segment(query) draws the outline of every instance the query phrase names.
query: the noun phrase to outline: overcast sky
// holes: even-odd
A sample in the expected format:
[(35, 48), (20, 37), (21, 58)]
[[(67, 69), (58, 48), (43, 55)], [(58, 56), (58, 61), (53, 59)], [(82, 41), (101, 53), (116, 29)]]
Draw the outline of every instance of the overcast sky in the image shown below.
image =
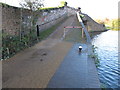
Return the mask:
[[(44, 0), (44, 5), (48, 7), (52, 7), (57, 6), (60, 4), (60, 1), (67, 1), (69, 6), (77, 8), (77, 7), (81, 7), (82, 11), (82, 12), (87, 14), (93, 18), (101, 18), (99, 19), (104, 18), (117, 18), (118, 16), (118, 4), (119, 0)], [(2, 2), (15, 6), (19, 6), (19, 2), (22, 0), (0, 0), (0, 2)]]

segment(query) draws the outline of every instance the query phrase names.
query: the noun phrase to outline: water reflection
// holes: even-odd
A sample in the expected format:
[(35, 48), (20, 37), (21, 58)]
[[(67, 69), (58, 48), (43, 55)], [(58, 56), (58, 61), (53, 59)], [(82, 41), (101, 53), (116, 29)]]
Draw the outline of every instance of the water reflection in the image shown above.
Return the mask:
[(100, 82), (107, 88), (118, 88), (119, 86), (118, 82), (119, 80), (119, 79), (118, 75), (120, 75), (120, 71), (119, 71), (118, 67), (120, 64), (119, 62), (118, 64), (118, 31), (113, 31), (109, 30), (111, 31), (104, 32), (94, 37), (92, 41), (92, 44), (96, 46), (97, 47), (99, 48), (96, 49), (96, 53), (98, 53), (98, 57), (100, 58), (100, 67), (98, 67), (98, 73), (100, 78)]

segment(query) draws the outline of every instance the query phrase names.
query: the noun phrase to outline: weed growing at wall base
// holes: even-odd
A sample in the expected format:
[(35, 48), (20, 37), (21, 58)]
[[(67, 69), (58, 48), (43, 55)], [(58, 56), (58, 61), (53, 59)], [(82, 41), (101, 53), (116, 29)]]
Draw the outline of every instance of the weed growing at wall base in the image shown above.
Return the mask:
[(14, 35), (15, 36), (4, 34), (2, 36), (3, 40), (2, 38), (2, 47), (0, 49), (2, 53), (2, 58), (0, 58), (0, 60), (4, 60), (9, 58), (13, 56), (17, 53), (20, 52), (20, 51), (25, 49), (26, 48), (30, 47), (34, 45), (40, 41), (44, 40), (45, 39), (52, 33), (53, 33), (56, 28), (68, 18), (66, 16), (66, 18), (55, 25), (54, 24), (51, 28), (44, 30), (42, 31), (44, 32), (40, 32), (40, 36), (38, 37), (37, 38), (36, 30), (33, 30), (29, 33), (25, 35), (20, 38), (20, 36)]
[(37, 44), (37, 39), (35, 37), (35, 33), (34, 36), (31, 32), (30, 34), (26, 35), (21, 38), (21, 41), (19, 36), (6, 35), (8, 36), (5, 35), (5, 37), (3, 33), (2, 47), (1, 49), (2, 51), (2, 58), (1, 59), (3, 60), (11, 57), (17, 53), (18, 52), (22, 50), (35, 44), (36, 42)]

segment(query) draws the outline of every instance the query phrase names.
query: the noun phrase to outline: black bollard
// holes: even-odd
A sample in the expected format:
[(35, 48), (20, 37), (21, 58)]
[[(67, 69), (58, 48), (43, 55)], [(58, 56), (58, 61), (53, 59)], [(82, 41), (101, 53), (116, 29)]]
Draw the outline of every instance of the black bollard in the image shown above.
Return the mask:
[(39, 25), (37, 25), (37, 37), (39, 37)]

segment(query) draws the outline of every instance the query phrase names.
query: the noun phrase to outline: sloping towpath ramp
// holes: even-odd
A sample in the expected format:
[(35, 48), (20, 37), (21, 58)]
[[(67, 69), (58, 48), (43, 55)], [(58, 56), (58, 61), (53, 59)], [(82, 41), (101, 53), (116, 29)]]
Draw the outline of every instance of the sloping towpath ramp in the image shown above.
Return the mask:
[[(77, 43), (74, 43), (74, 44), (68, 53), (65, 57), (59, 68), (58, 68), (56, 72), (52, 78), (49, 82), (47, 87), (50, 88), (100, 88), (100, 83), (98, 77), (97, 71), (96, 68), (94, 61), (94, 59), (90, 58), (89, 55), (92, 54), (92, 50), (90, 42), (91, 42), (91, 39), (88, 32), (83, 24), (81, 19), (78, 14), (78, 19), (84, 31), (87, 38), (87, 43), (83, 44), (75, 42)], [(78, 49), (79, 46), (82, 46), (83, 47), (82, 52), (79, 52)], [(74, 25), (77, 21), (77, 19), (75, 23), (74, 21)], [(72, 38), (74, 38), (73, 36)]]

